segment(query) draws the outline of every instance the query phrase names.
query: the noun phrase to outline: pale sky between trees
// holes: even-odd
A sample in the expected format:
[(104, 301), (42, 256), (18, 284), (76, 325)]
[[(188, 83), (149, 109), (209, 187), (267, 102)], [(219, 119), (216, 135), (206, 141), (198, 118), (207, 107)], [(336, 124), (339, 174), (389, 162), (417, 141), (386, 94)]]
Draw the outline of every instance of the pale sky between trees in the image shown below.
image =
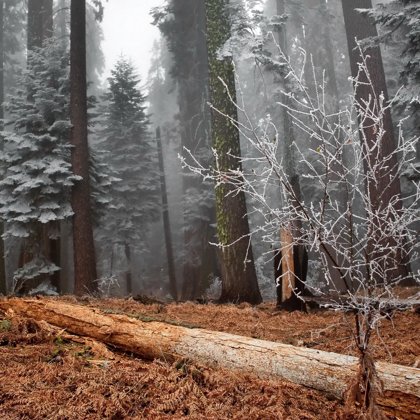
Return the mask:
[(157, 28), (151, 24), (152, 18), (149, 13), (152, 8), (163, 4), (163, 0), (109, 0), (104, 4), (105, 8), (103, 24), (104, 37), (103, 50), (106, 61), (106, 66), (104, 74), (104, 78), (109, 77), (110, 71), (121, 54), (131, 59), (138, 71), (143, 84), (146, 80), (148, 71), (150, 64), (151, 52), (154, 40), (158, 38), (159, 32)]

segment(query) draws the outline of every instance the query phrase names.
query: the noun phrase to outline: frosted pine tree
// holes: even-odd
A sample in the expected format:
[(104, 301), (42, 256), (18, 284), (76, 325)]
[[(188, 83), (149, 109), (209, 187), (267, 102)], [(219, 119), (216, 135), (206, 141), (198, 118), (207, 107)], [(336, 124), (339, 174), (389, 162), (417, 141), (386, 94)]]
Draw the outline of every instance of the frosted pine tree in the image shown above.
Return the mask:
[(57, 41), (51, 40), (43, 48), (28, 52), (31, 56), (27, 68), (19, 77), (18, 87), (6, 102), (6, 107), (8, 118), (5, 122), (5, 129), (2, 133), (4, 148), (0, 155), (1, 173), (0, 190), (0, 216), (6, 224), (4, 236), (23, 238), (25, 250), (22, 267), (15, 272), (14, 278), (15, 292), (19, 290), (25, 282), (31, 279), (43, 280), (60, 268), (48, 260), (48, 239), (58, 236), (58, 222), (68, 219), (73, 215), (69, 200), (70, 190), (77, 180), (71, 170), (68, 137), (70, 126), (68, 114), (68, 51)]
[(99, 239), (108, 244), (108, 250), (112, 255), (115, 248), (119, 247), (124, 252), (127, 265), (126, 277), (127, 285), (127, 291), (131, 293), (131, 272), (130, 265), (132, 252), (140, 253), (145, 251), (148, 231), (147, 227), (160, 216), (159, 202), (160, 203), (158, 170), (156, 149), (148, 131), (149, 121), (146, 111), (145, 103), (146, 99), (139, 87), (139, 80), (131, 63), (126, 58), (120, 58), (111, 73), (108, 90), (104, 96), (101, 129), (98, 135), (100, 139), (100, 146), (109, 152), (107, 161), (120, 181), (115, 183), (111, 187), (111, 203), (102, 224), (103, 228)]

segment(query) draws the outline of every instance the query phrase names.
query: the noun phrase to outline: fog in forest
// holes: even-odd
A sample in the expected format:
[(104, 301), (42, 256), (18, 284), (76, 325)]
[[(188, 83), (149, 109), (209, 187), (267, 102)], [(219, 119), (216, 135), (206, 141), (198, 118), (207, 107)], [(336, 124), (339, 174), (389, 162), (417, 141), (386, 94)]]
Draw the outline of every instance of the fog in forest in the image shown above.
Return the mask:
[[(400, 140), (399, 121), (404, 120), (403, 136), (410, 140), (419, 134), (419, 53), (414, 34), (419, 17), (418, 7), (409, 8), (404, 1), (387, 2), (359, 15), (372, 27), (370, 31), (346, 21), (341, 0), (234, 0), (228, 1), (180, 0), (111, 0), (102, 2), (86, 1), (86, 58), (90, 204), (97, 274), (92, 288), (86, 285), (86, 293), (99, 293), (104, 296), (152, 296), (160, 300), (212, 300), (223, 296), (225, 301), (275, 300), (285, 267), (278, 257), (286, 259), (288, 238), (309, 229), (296, 204), (289, 204), (287, 194), (310, 210), (323, 209), (328, 232), (337, 242), (349, 240), (344, 232), (342, 238), (335, 214), (346, 214), (351, 194), (354, 224), (369, 217), (362, 188), (350, 191), (343, 186), (363, 184), (363, 162), (356, 157), (363, 151), (357, 131), (357, 108), (352, 101), (353, 87), (349, 49), (354, 33), (366, 48), (381, 50), (381, 63), (377, 59), (372, 77), (384, 70), (388, 98), (399, 95), (392, 107), (393, 139)], [(2, 144), (0, 200), (5, 262), (0, 294), (26, 293), (71, 294), (75, 289), (72, 189), (80, 182), (70, 163), (71, 102), (70, 63), (70, 0), (41, 1), (1, 0), (1, 48)], [(313, 229), (294, 244), (294, 275), (315, 293), (333, 287), (339, 291), (347, 289), (344, 260), (358, 257), (334, 249), (330, 242), (319, 251), (323, 229)], [(403, 206), (415, 214), (406, 223), (414, 233), (418, 228), (419, 145), (414, 141), (410, 147), (402, 147), (392, 155), (405, 162), (398, 176)], [(220, 197), (225, 175), (211, 171), (219, 164), (213, 152), (218, 151), (221, 164), (236, 170), (241, 167), (250, 190), (245, 190), (246, 212)], [(414, 236), (405, 235), (411, 247), (409, 273), (419, 272)], [(399, 25), (386, 20), (386, 12), (396, 10), (410, 15)], [(335, 137), (345, 147), (328, 149), (320, 139)], [(215, 95), (224, 92), (223, 111), (213, 109)], [(234, 130), (241, 143), (219, 146)], [(297, 215), (287, 232), (286, 210)], [(354, 231), (367, 238), (373, 234), (362, 225)], [(226, 234), (231, 217), (241, 227)], [(334, 156), (326, 177), (324, 156)], [(353, 109), (349, 124), (340, 110)], [(319, 114), (329, 114), (330, 127), (319, 119)], [(334, 264), (343, 266), (334, 274), (325, 273)], [(371, 1), (358, 0), (359, 8), (368, 9)], [(339, 175), (357, 164), (361, 171), (348, 170), (342, 180)], [(337, 168), (338, 156), (343, 154), (343, 169)], [(275, 177), (284, 172), (285, 185)], [(276, 163), (262, 158), (275, 155)], [(234, 162), (226, 163), (230, 155), (236, 155)], [(234, 272), (231, 259), (239, 260)], [(226, 187), (228, 197), (236, 195)], [(236, 249), (236, 242), (246, 244)], [(231, 250), (225, 252), (220, 242)]]

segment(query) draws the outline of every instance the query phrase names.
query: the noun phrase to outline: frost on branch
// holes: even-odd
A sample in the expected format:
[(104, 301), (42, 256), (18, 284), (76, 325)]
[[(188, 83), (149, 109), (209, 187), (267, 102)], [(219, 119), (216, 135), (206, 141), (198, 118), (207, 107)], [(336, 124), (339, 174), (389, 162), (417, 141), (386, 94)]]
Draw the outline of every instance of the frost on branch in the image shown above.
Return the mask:
[(15, 286), (19, 286), (27, 280), (39, 277), (46, 278), (60, 268), (49, 262), (41, 243), (57, 235), (59, 222), (70, 218), (73, 214), (70, 203), (70, 193), (72, 186), (81, 178), (72, 174), (70, 160), (70, 148), (68, 137), (71, 127), (68, 110), (68, 54), (65, 46), (57, 40), (52, 39), (44, 48), (29, 52), (28, 68), (19, 76), (18, 89), (7, 99), (6, 110), (8, 118), (5, 122), (5, 129), (1, 134), (4, 146), (0, 158), (2, 176), (0, 183), (0, 217), (5, 223), (4, 237), (16, 237), (25, 239), (25, 265), (15, 273)]
[[(353, 94), (348, 106), (336, 112), (327, 111), (324, 99), (325, 86), (320, 82), (316, 98), (310, 97), (299, 71), (295, 71), (284, 56), (283, 62), (289, 64), (288, 73), (298, 94), (283, 93), (291, 100), (286, 103), (279, 102), (277, 106), (286, 107), (297, 133), (306, 133), (309, 143), (302, 146), (294, 141), (292, 146), (298, 161), (300, 174), (319, 192), (310, 199), (297, 197), (292, 186), (279, 151), (283, 140), (275, 123), (269, 115), (256, 121), (246, 113), (246, 105), (239, 100), (237, 106), (241, 121), (232, 121), (239, 129), (253, 151), (248, 157), (236, 157), (247, 170), (220, 172), (217, 153), (213, 168), (203, 167), (191, 153), (182, 161), (186, 167), (218, 185), (227, 184), (232, 186), (230, 194), (243, 190), (250, 199), (249, 213), (258, 213), (262, 222), (250, 235), (259, 234), (269, 247), (277, 242), (281, 229), (292, 230), (293, 244), (304, 246), (319, 257), (326, 285), (312, 284), (312, 291), (326, 298), (330, 307), (360, 314), (360, 325), (367, 322), (366, 329), (370, 331), (384, 316), (410, 305), (416, 297), (404, 303), (395, 297), (395, 288), (405, 281), (419, 282), (419, 273), (410, 273), (408, 278), (393, 275), (397, 256), (403, 253), (404, 258), (412, 263), (418, 260), (418, 234), (415, 224), (420, 222), (418, 209), (420, 195), (419, 182), (411, 178), (412, 193), (404, 199), (404, 207), (400, 210), (396, 205), (400, 197), (395, 194), (387, 201), (375, 206), (375, 200), (379, 200), (367, 186), (383, 182), (382, 176), (391, 181), (415, 170), (414, 163), (416, 138), (404, 138), (401, 124), (396, 148), (388, 154), (383, 154), (382, 141), (384, 133), (383, 120), (386, 111), (394, 103), (385, 103), (383, 97), (371, 97), (369, 101), (357, 101)], [(374, 143), (370, 148), (362, 147), (359, 134), (369, 124), (375, 134)], [(274, 204), (271, 195), (274, 187), (280, 189), (281, 201)], [(360, 65), (360, 74), (370, 80), (365, 59)], [(397, 167), (390, 165), (393, 154), (399, 157)], [(334, 281), (338, 272), (340, 282)]]

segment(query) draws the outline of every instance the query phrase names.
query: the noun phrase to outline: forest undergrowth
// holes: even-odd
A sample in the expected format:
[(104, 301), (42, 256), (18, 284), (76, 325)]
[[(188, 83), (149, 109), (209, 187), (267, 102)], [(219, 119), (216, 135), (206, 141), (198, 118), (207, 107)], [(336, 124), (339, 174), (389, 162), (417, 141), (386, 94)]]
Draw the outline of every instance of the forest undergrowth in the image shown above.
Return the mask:
[[(284, 381), (259, 379), (251, 375), (201, 366), (186, 360), (179, 360), (174, 363), (159, 361), (148, 362), (80, 337), (70, 337), (62, 330), (43, 323), (0, 312), (0, 418), (11, 419), (25, 418), (84, 419), (110, 418), (115, 419), (205, 418), (230, 419), (305, 419), (336, 418), (342, 410), (342, 403), (323, 393)], [(163, 321), (192, 328), (198, 327), (341, 353), (353, 354), (350, 330), (343, 314), (325, 311), (307, 314), (278, 311), (272, 303), (265, 303), (255, 307), (246, 304), (234, 305), (199, 304), (190, 302), (175, 304), (152, 303), (144, 304), (132, 299), (101, 299), (89, 298), (77, 299), (70, 296), (57, 299), (97, 308), (107, 313), (123, 313), (145, 321)], [(419, 315), (413, 311), (395, 314), (391, 321), (382, 322), (380, 333), (374, 337), (372, 349), (376, 359), (417, 367), (419, 362), (418, 338), (420, 332)]]

